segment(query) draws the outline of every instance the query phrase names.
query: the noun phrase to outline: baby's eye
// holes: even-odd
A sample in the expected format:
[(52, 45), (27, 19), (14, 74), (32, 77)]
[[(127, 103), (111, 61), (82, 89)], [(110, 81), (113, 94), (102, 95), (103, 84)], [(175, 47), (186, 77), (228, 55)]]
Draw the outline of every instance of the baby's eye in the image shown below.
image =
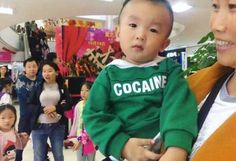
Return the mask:
[(133, 23), (129, 24), (129, 26), (133, 28), (137, 27), (137, 25)]
[(158, 30), (154, 28), (151, 28), (150, 31), (154, 33), (158, 33)]
[(232, 3), (228, 5), (230, 10), (236, 10), (236, 4), (232, 4)]
[(215, 4), (212, 4), (212, 7), (213, 11), (218, 11), (219, 9), (219, 5)]

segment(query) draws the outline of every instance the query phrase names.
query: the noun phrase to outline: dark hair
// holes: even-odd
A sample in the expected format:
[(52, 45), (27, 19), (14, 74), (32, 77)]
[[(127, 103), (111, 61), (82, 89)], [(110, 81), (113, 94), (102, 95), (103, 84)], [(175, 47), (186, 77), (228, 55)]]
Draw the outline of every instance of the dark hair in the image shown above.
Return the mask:
[(34, 61), (38, 66), (38, 63), (36, 59), (32, 57), (31, 57), (27, 59), (23, 62), (23, 66), (25, 67), (28, 62), (33, 62)]
[(44, 61), (42, 64), (42, 71), (43, 69), (43, 68), (45, 65), (49, 65), (51, 67), (57, 72), (58, 72), (58, 74), (56, 78), (56, 82), (60, 85), (59, 86), (64, 84), (65, 81), (64, 80), (62, 76), (59, 71), (59, 67), (57, 66), (58, 65), (51, 61)]
[(1, 80), (0, 78), (0, 93), (7, 85), (11, 85), (12, 83), (12, 81), (11, 80), (6, 78), (2, 78)]
[(0, 107), (0, 115), (4, 110), (8, 109), (11, 110), (14, 114), (15, 115), (15, 119), (13, 124), (12, 127), (14, 127), (17, 119), (16, 109), (13, 105), (9, 104), (1, 104)]
[[(170, 14), (171, 22), (170, 30), (168, 34), (168, 36), (169, 36), (172, 30), (174, 21), (174, 16), (172, 8), (169, 2), (167, 1), (169, 0), (147, 0), (157, 4), (161, 4), (168, 10)], [(123, 10), (125, 7), (131, 0), (125, 0), (120, 11), (118, 19), (118, 23), (120, 24), (121, 15), (123, 11)]]
[(84, 84), (87, 88), (88, 89), (90, 90), (93, 84), (93, 82), (89, 81), (85, 81), (84, 83), (83, 81), (81, 88)]
[(48, 61), (52, 61), (53, 63), (53, 60), (57, 58), (57, 54), (54, 52), (49, 52), (46, 57), (47, 62)]

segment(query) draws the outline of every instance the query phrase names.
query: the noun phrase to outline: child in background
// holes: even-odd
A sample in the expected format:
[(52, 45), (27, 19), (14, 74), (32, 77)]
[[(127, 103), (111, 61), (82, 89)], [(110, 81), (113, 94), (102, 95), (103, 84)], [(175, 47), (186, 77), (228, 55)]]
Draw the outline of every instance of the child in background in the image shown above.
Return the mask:
[[(180, 65), (170, 58), (165, 58), (158, 56), (169, 44), (170, 40), (168, 38), (171, 32), (173, 24), (173, 12), (170, 5), (167, 0), (125, 0), (119, 18), (119, 24), (116, 34), (117, 38), (120, 42), (121, 48), (125, 56), (124, 60), (115, 60), (109, 64), (106, 68), (101, 71), (92, 88), (83, 113), (83, 118), (86, 130), (94, 143), (98, 146), (100, 151), (106, 156), (112, 156), (111, 158), (116, 160), (125, 159), (129, 161), (138, 161), (155, 160), (160, 159), (160, 161), (186, 161), (187, 155), (191, 150), (193, 140), (197, 134), (197, 106), (195, 98), (189, 88), (185, 79)], [(165, 152), (162, 156), (151, 151), (146, 148), (154, 143), (153, 139), (159, 132), (163, 141)]]
[[(23, 64), (25, 72), (25, 73), (19, 76), (16, 83), (16, 91), (19, 104), (20, 113), (18, 127), (18, 132), (26, 132), (29, 136), (31, 132), (34, 125), (35, 116), (36, 110), (35, 106), (28, 102), (31, 95), (33, 89), (37, 87), (39, 85), (41, 78), (37, 77), (38, 69), (38, 65), (37, 60), (31, 57), (27, 59), (26, 59)], [(24, 150), (17, 150), (17, 156), (16, 161), (22, 161), (23, 151)]]
[(3, 104), (5, 105), (0, 105), (0, 161), (15, 161), (15, 157), (16, 155), (15, 150), (18, 149), (23, 149), (25, 146), (28, 140), (28, 136), (27, 133), (25, 133), (17, 134), (14, 125), (15, 127), (16, 117), (16, 111), (15, 107), (9, 104)]
[(84, 128), (82, 117), (82, 113), (90, 91), (92, 84), (92, 83), (87, 81), (82, 84), (80, 95), (81, 93), (81, 98), (82, 100), (77, 103), (74, 110), (74, 117), (73, 122), (70, 133), (68, 137), (69, 138), (76, 138), (74, 139), (70, 139), (73, 141), (74, 145), (72, 149), (74, 150), (78, 150), (77, 153), (77, 161), (94, 161), (95, 155), (95, 148), (92, 143)]

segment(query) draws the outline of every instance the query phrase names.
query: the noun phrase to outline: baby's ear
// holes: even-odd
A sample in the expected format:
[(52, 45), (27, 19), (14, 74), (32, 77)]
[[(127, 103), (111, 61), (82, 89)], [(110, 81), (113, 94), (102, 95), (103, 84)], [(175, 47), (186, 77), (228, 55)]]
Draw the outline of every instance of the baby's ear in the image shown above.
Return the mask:
[(116, 41), (119, 41), (120, 29), (120, 27), (118, 26), (115, 27)]
[(170, 43), (170, 39), (167, 39), (163, 42), (160, 52), (162, 52), (168, 47)]

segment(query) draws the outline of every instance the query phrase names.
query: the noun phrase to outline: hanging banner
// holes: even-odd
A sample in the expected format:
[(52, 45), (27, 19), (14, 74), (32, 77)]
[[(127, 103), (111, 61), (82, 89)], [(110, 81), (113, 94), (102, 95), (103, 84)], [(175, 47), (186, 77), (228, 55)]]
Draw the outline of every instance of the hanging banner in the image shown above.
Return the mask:
[(61, 42), (61, 45), (57, 43), (56, 49), (60, 59), (62, 63), (70, 69), (68, 75), (75, 76), (96, 77), (101, 70), (110, 62), (116, 58), (121, 58), (123, 55), (121, 51), (119, 43), (115, 39), (115, 32), (110, 30), (105, 29), (87, 28), (71, 26), (63, 26), (61, 31), (58, 29), (56, 33), (62, 35), (60, 41), (60, 36), (56, 36), (56, 41)]
[(11, 62), (11, 53), (6, 51), (1, 51), (0, 54), (0, 62)]

